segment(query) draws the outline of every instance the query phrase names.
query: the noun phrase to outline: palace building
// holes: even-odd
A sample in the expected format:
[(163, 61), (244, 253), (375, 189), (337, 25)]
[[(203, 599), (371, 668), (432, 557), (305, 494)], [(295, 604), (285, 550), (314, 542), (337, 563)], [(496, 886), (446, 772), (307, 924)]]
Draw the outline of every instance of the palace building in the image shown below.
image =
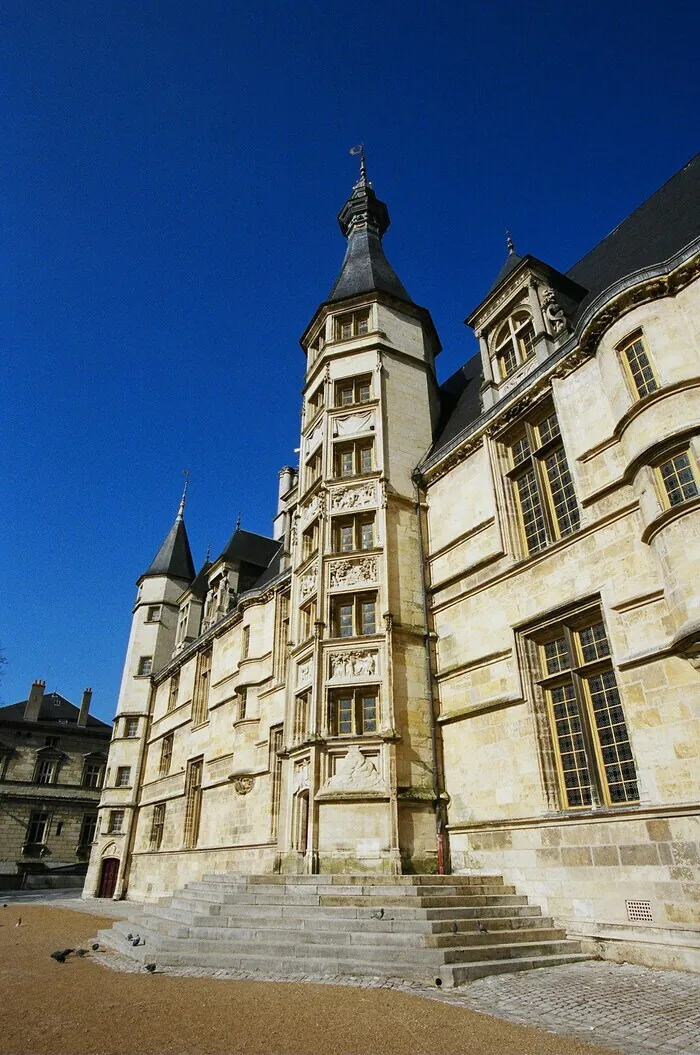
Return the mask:
[(220, 557), (195, 569), (184, 523), (184, 504), (150, 567), (140, 578), (85, 895), (156, 899), (207, 873), (496, 873), (539, 904), (569, 934), (603, 955), (645, 963), (700, 967), (700, 320), (700, 154), (568, 271), (513, 249), (479, 305), (466, 306), (481, 352), (441, 385), (435, 371), (440, 342), (428, 310), (415, 304), (383, 253), (389, 215), (362, 170), (338, 221), (348, 244), (339, 276), (300, 339), (307, 358), (299, 466), (280, 471), (277, 514), (270, 539), (237, 528)]

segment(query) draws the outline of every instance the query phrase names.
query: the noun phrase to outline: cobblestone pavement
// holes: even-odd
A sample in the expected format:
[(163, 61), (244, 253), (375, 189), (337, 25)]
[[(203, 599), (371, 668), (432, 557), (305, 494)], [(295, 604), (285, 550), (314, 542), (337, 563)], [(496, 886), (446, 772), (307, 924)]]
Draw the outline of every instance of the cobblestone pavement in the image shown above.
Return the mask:
[(65, 889), (24, 892), (10, 892), (0, 893), (0, 905), (19, 905), (23, 904), (38, 905), (46, 905), (50, 907), (62, 908), (78, 911), (92, 915), (106, 916), (119, 919), (126, 918), (139, 908), (138, 902), (114, 901), (110, 899), (92, 900), (84, 900), (71, 891)]
[[(700, 976), (682, 972), (655, 970), (626, 964), (620, 965), (603, 961), (589, 961), (575, 964), (490, 977), (453, 990), (442, 990), (394, 979), (297, 974), (267, 975), (231, 970), (188, 967), (159, 967), (157, 972), (172, 977), (207, 977), (225, 980), (287, 981), (372, 988), (388, 988), (474, 1010), (513, 1022), (617, 1049), (625, 1055), (700, 1055)], [(130, 958), (102, 949), (92, 958), (113, 970), (142, 973), (145, 968)]]

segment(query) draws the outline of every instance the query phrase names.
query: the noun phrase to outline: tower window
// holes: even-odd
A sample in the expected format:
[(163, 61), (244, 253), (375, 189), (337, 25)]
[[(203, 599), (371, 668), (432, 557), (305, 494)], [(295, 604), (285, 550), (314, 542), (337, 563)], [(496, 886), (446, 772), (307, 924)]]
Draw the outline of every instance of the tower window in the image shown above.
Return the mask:
[(117, 773), (115, 785), (117, 787), (130, 787), (131, 771), (131, 766), (119, 766), (117, 769)]
[(304, 641), (311, 637), (314, 629), (314, 623), (316, 619), (316, 607), (315, 600), (299, 609), (300, 625), (300, 640)]
[(108, 827), (108, 833), (122, 833), (125, 815), (125, 810), (111, 810), (109, 814)]
[(204, 724), (207, 720), (207, 711), (211, 677), (212, 649), (210, 648), (198, 654), (195, 678), (195, 686), (192, 707), (192, 722), (193, 726)]
[(695, 467), (691, 458), (689, 451), (682, 451), (658, 465), (657, 471), (662, 483), (668, 506), (675, 506), (697, 496), (699, 492)]
[(369, 375), (361, 377), (349, 378), (336, 382), (335, 389), (335, 404), (337, 407), (363, 403), (368, 402), (371, 398), (371, 377)]
[(143, 656), (139, 658), (137, 671), (139, 676), (149, 676), (152, 671), (152, 656)]
[(138, 728), (139, 722), (138, 718), (125, 718), (124, 735), (125, 737), (130, 738), (136, 737), (138, 733)]
[(526, 311), (519, 311), (510, 316), (497, 332), (494, 341), (494, 355), (501, 380), (505, 379), (534, 354), (534, 343), (535, 333), (530, 314)]
[(634, 393), (640, 398), (657, 390), (659, 386), (644, 342), (641, 335), (638, 335), (620, 347), (620, 353), (629, 380)]
[(336, 340), (344, 340), (364, 335), (369, 332), (369, 311), (362, 311), (353, 313), (338, 317), (335, 321), (335, 334)]
[(372, 549), (375, 545), (375, 524), (373, 515), (357, 515), (352, 517), (335, 519), (333, 525), (333, 547), (335, 552), (342, 553)]
[(329, 699), (329, 723), (332, 735), (340, 736), (345, 735), (363, 735), (377, 733), (377, 691), (364, 689), (356, 692), (348, 691), (332, 694)]
[(322, 383), (308, 398), (307, 408), (308, 410), (308, 421), (312, 420), (324, 407), (325, 403), (325, 383)]
[(248, 692), (247, 688), (241, 688), (237, 694), (237, 718), (240, 722), (246, 718), (247, 710), (247, 694)]
[(175, 709), (178, 701), (180, 677), (180, 671), (178, 670), (171, 677), (168, 690), (168, 694), (167, 711), (169, 712)]
[(308, 489), (321, 478), (322, 470), (322, 453), (319, 449), (307, 463), (306, 468), (306, 485)]
[(601, 804), (613, 805), (639, 801), (636, 770), (606, 630), (599, 610), (590, 611), (550, 627), (535, 639), (539, 672), (538, 684), (544, 696), (553, 744), (561, 804), (565, 808), (583, 808)]
[(250, 650), (250, 626), (243, 626), (242, 635), (241, 655), (243, 659), (248, 658)]
[(302, 534), (302, 560), (306, 560), (318, 551), (319, 541), (319, 521), (315, 520)]
[(332, 616), (333, 634), (337, 637), (348, 637), (372, 635), (376, 633), (376, 595), (364, 593), (354, 596), (341, 596), (332, 598)]
[(537, 553), (553, 542), (578, 530), (581, 523), (577, 500), (555, 413), (550, 407), (548, 411), (522, 426), (520, 432), (511, 437), (508, 447), (510, 467), (509, 474), (527, 554)]
[(373, 460), (373, 443), (363, 440), (348, 444), (336, 445), (334, 455), (336, 477), (342, 478), (365, 474), (372, 472), (374, 467)]
[(296, 744), (301, 743), (308, 737), (308, 725), (310, 705), (310, 692), (307, 691), (295, 697), (294, 704), (293, 741)]
[(147, 613), (146, 622), (156, 622), (160, 620), (161, 614), (161, 605), (155, 606), (148, 606)]

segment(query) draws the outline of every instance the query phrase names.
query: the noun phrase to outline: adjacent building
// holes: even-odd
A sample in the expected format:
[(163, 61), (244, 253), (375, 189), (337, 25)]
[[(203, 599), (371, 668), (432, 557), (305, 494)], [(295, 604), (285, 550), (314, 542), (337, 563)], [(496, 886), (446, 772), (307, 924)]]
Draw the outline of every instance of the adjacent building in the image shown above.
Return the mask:
[(652, 963), (698, 964), (700, 752), (700, 155), (567, 272), (513, 248), (487, 294), (467, 317), (481, 352), (441, 385), (434, 365), (441, 346), (429, 312), (414, 302), (385, 256), (382, 240), (390, 221), (363, 170), (338, 218), (348, 245), (340, 274), (300, 340), (307, 358), (299, 467), (282, 469), (272, 539), (237, 529), (222, 555), (195, 572), (181, 508), (172, 529), (139, 584), (96, 843), (85, 893), (155, 898), (206, 872), (498, 872), (541, 903), (563, 926), (606, 955)]
[(111, 727), (89, 714), (92, 691), (86, 688), (79, 708), (56, 692), (46, 693), (44, 681), (34, 681), (27, 700), (0, 708), (0, 871), (3, 887), (7, 889), (23, 884), (25, 876), (55, 876), (86, 869), (96, 829), (98, 807), (107, 761)]

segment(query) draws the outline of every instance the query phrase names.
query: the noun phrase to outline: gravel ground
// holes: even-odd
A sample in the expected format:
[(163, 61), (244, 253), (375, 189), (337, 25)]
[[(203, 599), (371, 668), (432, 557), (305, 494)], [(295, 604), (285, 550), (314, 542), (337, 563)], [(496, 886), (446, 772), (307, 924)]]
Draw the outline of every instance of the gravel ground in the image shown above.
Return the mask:
[(283, 983), (236, 981), (111, 972), (88, 956), (78, 959), (72, 954), (63, 966), (50, 958), (56, 949), (87, 947), (97, 928), (111, 925), (112, 920), (58, 907), (10, 903), (0, 914), (0, 1055), (225, 1055), (312, 1055), (407, 1055), (440, 1055), (604, 1055), (609, 1051), (554, 1034), (505, 1022), (487, 1015), (390, 990)]

